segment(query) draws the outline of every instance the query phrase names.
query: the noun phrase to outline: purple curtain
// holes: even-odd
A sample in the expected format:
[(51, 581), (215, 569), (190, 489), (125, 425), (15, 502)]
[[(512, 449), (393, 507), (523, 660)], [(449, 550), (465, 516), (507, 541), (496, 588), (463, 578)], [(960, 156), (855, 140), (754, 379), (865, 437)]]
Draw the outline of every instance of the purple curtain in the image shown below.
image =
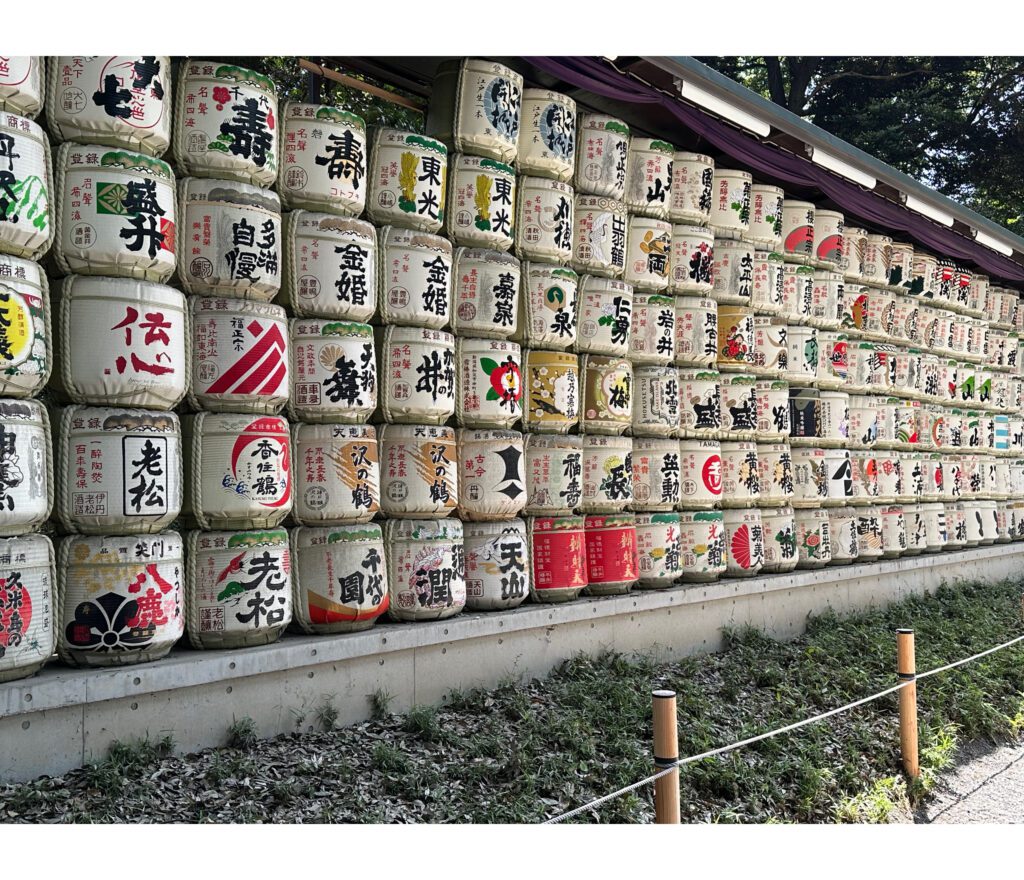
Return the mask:
[(989, 274), (1009, 280), (1024, 281), (1024, 270), (1017, 263), (983, 246), (972, 243), (960, 235), (832, 173), (810, 161), (767, 144), (703, 112), (617, 71), (598, 58), (585, 57), (530, 57), (525, 59), (537, 68), (596, 95), (624, 102), (660, 105), (685, 125), (750, 170), (801, 186), (817, 188), (847, 212), (866, 221), (896, 232), (905, 232), (941, 255), (974, 263)]

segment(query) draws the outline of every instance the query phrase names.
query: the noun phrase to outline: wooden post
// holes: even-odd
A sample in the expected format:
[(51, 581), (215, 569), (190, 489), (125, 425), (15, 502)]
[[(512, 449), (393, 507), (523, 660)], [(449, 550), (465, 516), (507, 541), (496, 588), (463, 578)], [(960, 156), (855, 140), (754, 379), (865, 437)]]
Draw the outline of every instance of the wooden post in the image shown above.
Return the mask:
[(908, 776), (914, 779), (919, 778), (918, 731), (916, 686), (916, 664), (914, 640), (914, 633), (912, 629), (898, 629), (897, 634), (898, 676), (901, 681), (912, 682), (899, 691), (900, 742), (903, 765)]
[[(653, 695), (654, 760), (656, 771), (660, 771), (675, 764), (678, 759), (678, 739), (676, 693), (670, 690), (654, 690)], [(678, 767), (673, 771), (655, 781), (655, 807), (657, 824), (680, 824), (680, 796)]]

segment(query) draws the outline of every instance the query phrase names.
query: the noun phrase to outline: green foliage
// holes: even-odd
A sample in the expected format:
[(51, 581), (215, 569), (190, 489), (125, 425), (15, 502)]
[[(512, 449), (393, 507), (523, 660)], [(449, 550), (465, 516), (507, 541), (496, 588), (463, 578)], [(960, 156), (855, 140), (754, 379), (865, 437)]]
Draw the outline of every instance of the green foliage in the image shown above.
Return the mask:
[(1024, 90), (1020, 89), (1024, 59), (1016, 57), (964, 56), (861, 56), (845, 57), (799, 56), (743, 56), (699, 58), (724, 74), (887, 163), (1018, 233), (1024, 223), (1024, 151), (1018, 149), (1024, 135)]
[(228, 729), (228, 739), (227, 744), (229, 748), (235, 748), (244, 750), (252, 748), (259, 740), (256, 724), (252, 718), (246, 716), (240, 719), (236, 719)]

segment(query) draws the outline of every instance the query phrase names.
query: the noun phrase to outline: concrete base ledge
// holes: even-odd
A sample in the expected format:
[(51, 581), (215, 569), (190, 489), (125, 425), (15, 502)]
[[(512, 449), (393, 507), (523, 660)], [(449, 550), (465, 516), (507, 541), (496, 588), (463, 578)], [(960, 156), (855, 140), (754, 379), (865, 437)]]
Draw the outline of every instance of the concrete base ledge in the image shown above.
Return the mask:
[(539, 676), (576, 652), (651, 650), (667, 659), (721, 648), (721, 627), (750, 624), (780, 639), (802, 633), (808, 615), (831, 609), (842, 612), (885, 603), (959, 579), (1001, 579), (1022, 570), (1024, 544), (999, 544), (967, 550), (694, 585), (551, 605), (528, 604), (507, 612), (465, 613), (445, 621), (380, 625), (361, 633), (332, 636), (285, 636), (273, 645), (232, 650), (196, 651), (180, 647), (156, 663), (108, 669), (70, 669), (53, 664), (33, 678), (0, 685), (0, 781), (13, 781), (60, 773), (103, 755), (113, 740), (171, 734), (181, 752), (222, 744), (234, 718), (252, 717), (262, 737), (312, 728), (317, 707), (329, 702), (337, 709), (339, 724), (354, 723), (370, 716), (372, 694), (379, 689), (389, 692), (395, 712), (438, 701), (452, 688), (492, 686), (507, 677)]

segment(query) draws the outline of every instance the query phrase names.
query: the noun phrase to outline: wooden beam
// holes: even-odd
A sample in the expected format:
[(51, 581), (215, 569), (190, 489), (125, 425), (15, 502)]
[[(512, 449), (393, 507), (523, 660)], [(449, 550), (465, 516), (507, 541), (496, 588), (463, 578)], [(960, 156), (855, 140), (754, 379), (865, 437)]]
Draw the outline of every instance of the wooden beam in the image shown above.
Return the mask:
[(359, 90), (383, 100), (399, 105), (420, 113), (425, 113), (425, 101), (416, 101), (395, 93), (385, 90), (359, 79), (342, 74), (305, 59), (299, 58), (300, 67), (325, 78), (352, 88)]

